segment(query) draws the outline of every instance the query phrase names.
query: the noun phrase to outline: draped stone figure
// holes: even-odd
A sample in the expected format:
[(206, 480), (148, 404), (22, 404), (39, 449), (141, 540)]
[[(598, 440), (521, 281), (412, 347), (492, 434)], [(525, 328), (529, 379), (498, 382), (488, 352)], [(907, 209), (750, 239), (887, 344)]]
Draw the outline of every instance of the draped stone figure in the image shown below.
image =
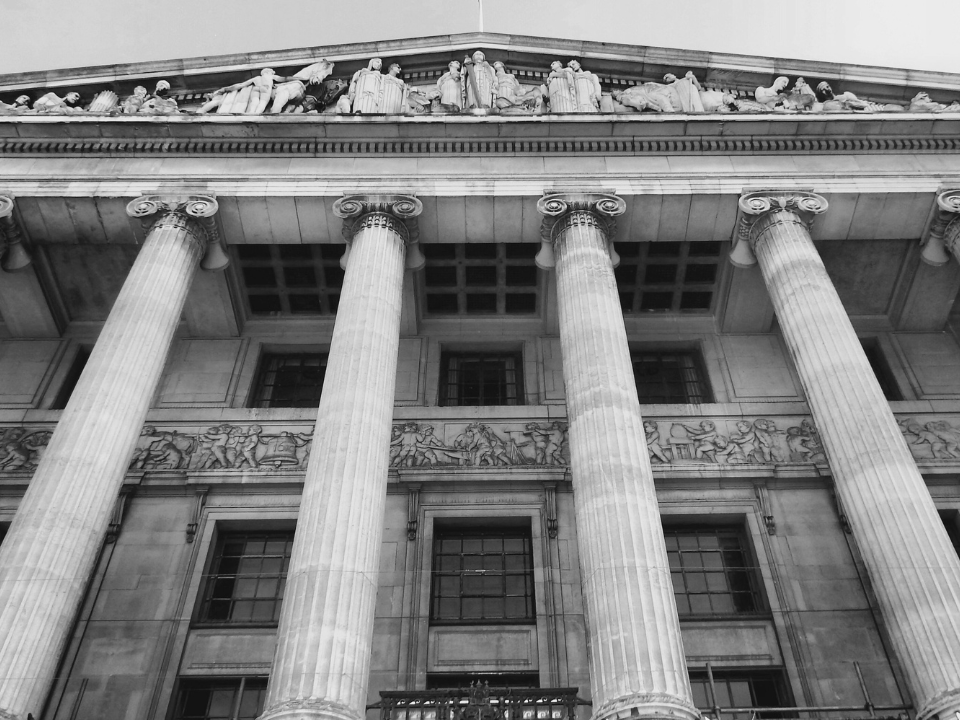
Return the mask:
[(574, 71), (569, 68), (564, 68), (559, 60), (551, 63), (551, 70), (545, 86), (551, 113), (576, 112), (577, 106)]
[(373, 57), (369, 62), (367, 68), (359, 70), (353, 75), (348, 92), (348, 96), (351, 101), (352, 112), (359, 114), (380, 112), (379, 107), (383, 89), (382, 59)]
[(465, 94), (466, 98), (465, 109), (489, 109), (495, 107), (495, 100), (497, 92), (498, 78), (495, 70), (485, 59), (484, 54), (480, 51), (476, 51), (471, 58), (465, 58), (463, 67), (464, 75), (463, 81), (465, 88)]
[(380, 106), (378, 112), (386, 114), (397, 114), (406, 113), (407, 107), (408, 85), (399, 77), (401, 70), (399, 64), (394, 63), (389, 66), (387, 75), (382, 76), (382, 88)]
[(245, 81), (222, 88), (214, 92), (208, 101), (197, 112), (203, 114), (216, 110), (218, 114), (262, 114), (266, 109), (273, 94), (274, 85), (277, 80), (285, 80), (278, 77), (273, 69), (265, 68), (256, 76)]
[(172, 98), (168, 97), (170, 86), (169, 82), (165, 80), (161, 80), (156, 83), (154, 94), (144, 101), (138, 111), (142, 114), (153, 114), (157, 115), (178, 114), (179, 110), (177, 102)]
[(595, 113), (599, 112), (601, 93), (601, 88), (598, 76), (588, 71), (583, 70), (577, 60), (572, 60), (567, 64), (573, 75), (573, 84), (575, 92), (576, 111), (581, 112)]
[(663, 80), (671, 91), (675, 101), (673, 104), (678, 111), (687, 112), (703, 112), (704, 108), (701, 98), (702, 87), (692, 71), (688, 71), (682, 79), (671, 73), (665, 74)]
[(497, 84), (495, 105), (504, 114), (529, 114), (540, 110), (542, 105), (543, 91), (541, 87), (537, 87), (525, 92), (513, 74), (507, 73), (503, 63), (498, 61), (493, 63), (497, 78)]
[(456, 61), (451, 61), (448, 66), (449, 70), (437, 80), (437, 85), (439, 96), (439, 101), (442, 106), (446, 106), (447, 111), (459, 111), (463, 106), (463, 100), (460, 63)]

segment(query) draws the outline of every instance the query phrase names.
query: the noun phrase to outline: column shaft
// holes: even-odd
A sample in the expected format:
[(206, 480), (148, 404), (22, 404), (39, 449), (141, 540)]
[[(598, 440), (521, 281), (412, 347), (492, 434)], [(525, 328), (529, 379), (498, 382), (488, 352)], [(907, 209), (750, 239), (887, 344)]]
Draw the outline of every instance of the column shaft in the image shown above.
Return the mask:
[(951, 715), (960, 709), (960, 564), (928, 492), (801, 216), (788, 208), (762, 214), (751, 231), (754, 248), (784, 336), (794, 360), (828, 456), (838, 492), (855, 535), (896, 652), (906, 674), (921, 718)]
[(573, 210), (554, 227), (560, 331), (568, 410), (571, 457), (583, 591), (587, 611), (594, 717), (693, 718), (699, 716), (692, 703), (670, 573), (625, 329), (605, 232), (598, 217), (592, 212)]
[(189, 225), (186, 215), (170, 212), (154, 227), (137, 257), (26, 492), (0, 551), (0, 717), (25, 719), (29, 713), (39, 717), (103, 539), (134, 448), (158, 382), (202, 249), (202, 231)]
[(311, 456), (308, 465), (278, 633), (278, 645), (268, 689), (264, 718), (362, 718), (365, 712), (389, 457), (389, 444), (394, 400), (405, 248), (400, 223), (386, 212), (363, 215), (350, 251), (328, 362)]

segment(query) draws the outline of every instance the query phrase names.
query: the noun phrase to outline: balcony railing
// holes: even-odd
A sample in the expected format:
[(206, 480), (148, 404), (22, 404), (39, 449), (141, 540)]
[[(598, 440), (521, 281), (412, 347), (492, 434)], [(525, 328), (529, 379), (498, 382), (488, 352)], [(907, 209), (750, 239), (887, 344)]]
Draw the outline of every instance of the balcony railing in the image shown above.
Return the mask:
[(478, 683), (466, 688), (416, 691), (381, 691), (381, 701), (368, 707), (381, 710), (381, 720), (576, 720), (576, 706), (590, 704), (577, 696), (578, 688), (541, 688), (537, 689), (493, 687)]

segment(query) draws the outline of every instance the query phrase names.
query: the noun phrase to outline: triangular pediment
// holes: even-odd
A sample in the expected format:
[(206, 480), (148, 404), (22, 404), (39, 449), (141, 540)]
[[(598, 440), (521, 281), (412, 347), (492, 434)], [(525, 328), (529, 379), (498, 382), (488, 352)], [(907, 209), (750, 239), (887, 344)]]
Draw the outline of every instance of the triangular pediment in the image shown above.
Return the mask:
[[(367, 68), (370, 58), (382, 58), (384, 74), (393, 62), (403, 67), (399, 79), (413, 91), (428, 95), (454, 60), (461, 63), (479, 49), (488, 63), (502, 62), (521, 93), (537, 94), (537, 88), (548, 90), (552, 63), (558, 60), (565, 69), (571, 59), (580, 62), (583, 72), (594, 74), (604, 96), (651, 83), (662, 86), (667, 73), (682, 79), (690, 71), (705, 91), (717, 93), (716, 101), (727, 103), (719, 110), (752, 112), (764, 110), (754, 106), (756, 88), (773, 86), (779, 76), (787, 77), (792, 88), (800, 76), (818, 97), (809, 99), (808, 106), (792, 108), (799, 111), (820, 111), (812, 105), (824, 99), (817, 86), (828, 82), (836, 95), (846, 93), (876, 105), (869, 110), (940, 112), (960, 97), (960, 75), (638, 46), (483, 33), (453, 35), (305, 48), (290, 50), (84, 68), (0, 76), (0, 100), (11, 105), (20, 94), (29, 95), (31, 104), (49, 91), (61, 98), (74, 91), (82, 97), (76, 107), (87, 108), (102, 91), (113, 92), (120, 104), (139, 84), (152, 93), (156, 83), (163, 79), (171, 85), (167, 96), (177, 101), (178, 112), (193, 112), (202, 107), (207, 93), (256, 77), (263, 68), (272, 68), (279, 76), (291, 76), (323, 58), (335, 64), (326, 79), (348, 85), (357, 72)], [(600, 112), (664, 111), (657, 100), (596, 103)], [(911, 98), (926, 92), (934, 102), (928, 106), (911, 106)], [(548, 99), (543, 101), (535, 112), (552, 112)], [(845, 105), (833, 111), (867, 109)], [(325, 106), (326, 113), (337, 112), (332, 102)], [(776, 110), (789, 109), (780, 103)], [(526, 108), (533, 112), (533, 101)]]

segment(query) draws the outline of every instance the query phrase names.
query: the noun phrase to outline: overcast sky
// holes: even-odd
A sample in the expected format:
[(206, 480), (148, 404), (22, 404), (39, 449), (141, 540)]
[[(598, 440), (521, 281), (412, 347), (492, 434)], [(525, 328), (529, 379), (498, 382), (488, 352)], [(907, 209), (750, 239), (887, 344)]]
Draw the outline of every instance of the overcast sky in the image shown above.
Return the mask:
[[(96, 0), (0, 0), (3, 31), (0, 41), (0, 73), (235, 53), (474, 31), (478, 29), (478, 0)], [(959, 0), (690, 0), (483, 0), (485, 31), (862, 64), (960, 73)]]

